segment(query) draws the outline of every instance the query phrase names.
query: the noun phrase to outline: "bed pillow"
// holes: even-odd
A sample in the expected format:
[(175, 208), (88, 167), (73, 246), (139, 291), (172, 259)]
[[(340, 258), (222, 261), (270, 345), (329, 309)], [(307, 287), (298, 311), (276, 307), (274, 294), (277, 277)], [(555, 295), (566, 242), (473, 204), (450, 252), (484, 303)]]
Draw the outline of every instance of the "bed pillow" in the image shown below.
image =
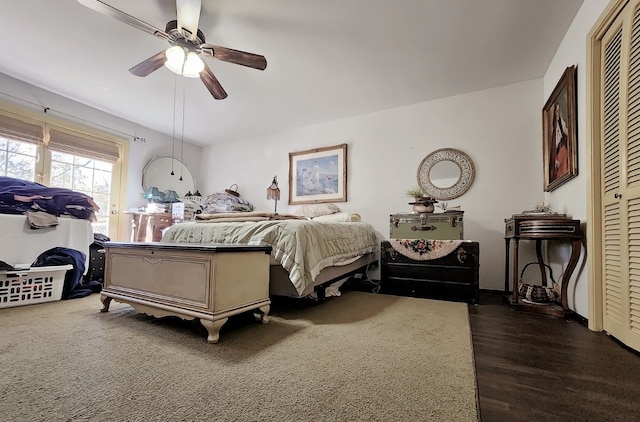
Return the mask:
[(313, 204), (303, 205), (294, 211), (294, 215), (313, 218), (319, 216), (328, 215), (340, 212), (341, 210), (338, 206), (332, 203), (325, 204)]
[(317, 221), (332, 222), (361, 222), (361, 217), (358, 213), (340, 212), (337, 213), (315, 217), (311, 220)]

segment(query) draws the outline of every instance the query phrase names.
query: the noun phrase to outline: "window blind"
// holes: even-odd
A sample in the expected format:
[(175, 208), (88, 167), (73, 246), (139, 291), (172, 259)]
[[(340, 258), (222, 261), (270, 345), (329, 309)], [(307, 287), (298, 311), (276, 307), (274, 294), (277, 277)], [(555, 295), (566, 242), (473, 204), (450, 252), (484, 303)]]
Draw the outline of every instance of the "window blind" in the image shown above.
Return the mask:
[(32, 123), (6, 114), (0, 114), (0, 136), (33, 144), (39, 144), (43, 142), (44, 125), (36, 122)]
[(88, 135), (79, 133), (73, 133), (66, 131), (53, 128), (49, 129), (49, 143), (48, 145), (51, 150), (109, 162), (117, 162), (120, 157), (119, 149), (117, 144)]

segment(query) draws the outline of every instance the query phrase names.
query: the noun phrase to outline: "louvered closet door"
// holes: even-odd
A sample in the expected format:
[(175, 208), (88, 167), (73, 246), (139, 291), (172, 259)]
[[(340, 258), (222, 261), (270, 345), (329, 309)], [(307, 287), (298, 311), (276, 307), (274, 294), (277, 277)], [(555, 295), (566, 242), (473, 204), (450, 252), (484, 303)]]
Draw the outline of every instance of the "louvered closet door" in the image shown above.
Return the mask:
[(602, 94), (603, 100), (601, 106), (602, 126), (601, 141), (602, 173), (603, 257), (603, 280), (604, 330), (634, 349), (640, 350), (640, 7), (640, 0), (633, 0), (614, 22), (603, 39)]

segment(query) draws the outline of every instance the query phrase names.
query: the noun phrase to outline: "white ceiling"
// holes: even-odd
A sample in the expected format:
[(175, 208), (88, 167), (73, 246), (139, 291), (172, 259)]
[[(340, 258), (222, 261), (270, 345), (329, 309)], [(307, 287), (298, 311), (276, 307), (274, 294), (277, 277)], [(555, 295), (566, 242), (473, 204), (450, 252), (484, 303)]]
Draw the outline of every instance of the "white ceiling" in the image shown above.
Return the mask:
[[(264, 55), (268, 63), (265, 72), (211, 59), (205, 59), (229, 96), (225, 100), (214, 100), (200, 80), (177, 77), (164, 67), (143, 78), (131, 75), (127, 69), (169, 46), (167, 42), (82, 6), (75, 0), (22, 0), (2, 2), (3, 34), (0, 38), (0, 72), (168, 135), (180, 130), (183, 89), (185, 102), (184, 140), (205, 145), (280, 131), (542, 77), (583, 0), (203, 0), (199, 27), (209, 43)], [(175, 16), (175, 0), (105, 0), (105, 2), (162, 30)], [(177, 128), (173, 126), (174, 98), (177, 98)]]

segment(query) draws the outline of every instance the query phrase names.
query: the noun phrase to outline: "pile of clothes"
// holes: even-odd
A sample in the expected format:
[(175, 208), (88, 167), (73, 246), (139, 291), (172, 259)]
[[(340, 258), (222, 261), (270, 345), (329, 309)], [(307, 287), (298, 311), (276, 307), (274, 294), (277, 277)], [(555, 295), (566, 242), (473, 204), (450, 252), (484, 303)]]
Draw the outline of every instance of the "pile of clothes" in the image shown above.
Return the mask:
[[(4, 176), (0, 176), (0, 213), (7, 214), (24, 214), (28, 211), (46, 213), (55, 217), (63, 215), (71, 216), (82, 219), (94, 220), (99, 207), (90, 196), (83, 193), (73, 191), (69, 189), (48, 187), (34, 182)], [(44, 222), (36, 219), (34, 224), (46, 227), (54, 224)]]
[(238, 195), (225, 192), (223, 193), (215, 193), (206, 197), (202, 204), (202, 212), (207, 214), (212, 213), (245, 212), (249, 212), (254, 210), (254, 205), (242, 198)]

